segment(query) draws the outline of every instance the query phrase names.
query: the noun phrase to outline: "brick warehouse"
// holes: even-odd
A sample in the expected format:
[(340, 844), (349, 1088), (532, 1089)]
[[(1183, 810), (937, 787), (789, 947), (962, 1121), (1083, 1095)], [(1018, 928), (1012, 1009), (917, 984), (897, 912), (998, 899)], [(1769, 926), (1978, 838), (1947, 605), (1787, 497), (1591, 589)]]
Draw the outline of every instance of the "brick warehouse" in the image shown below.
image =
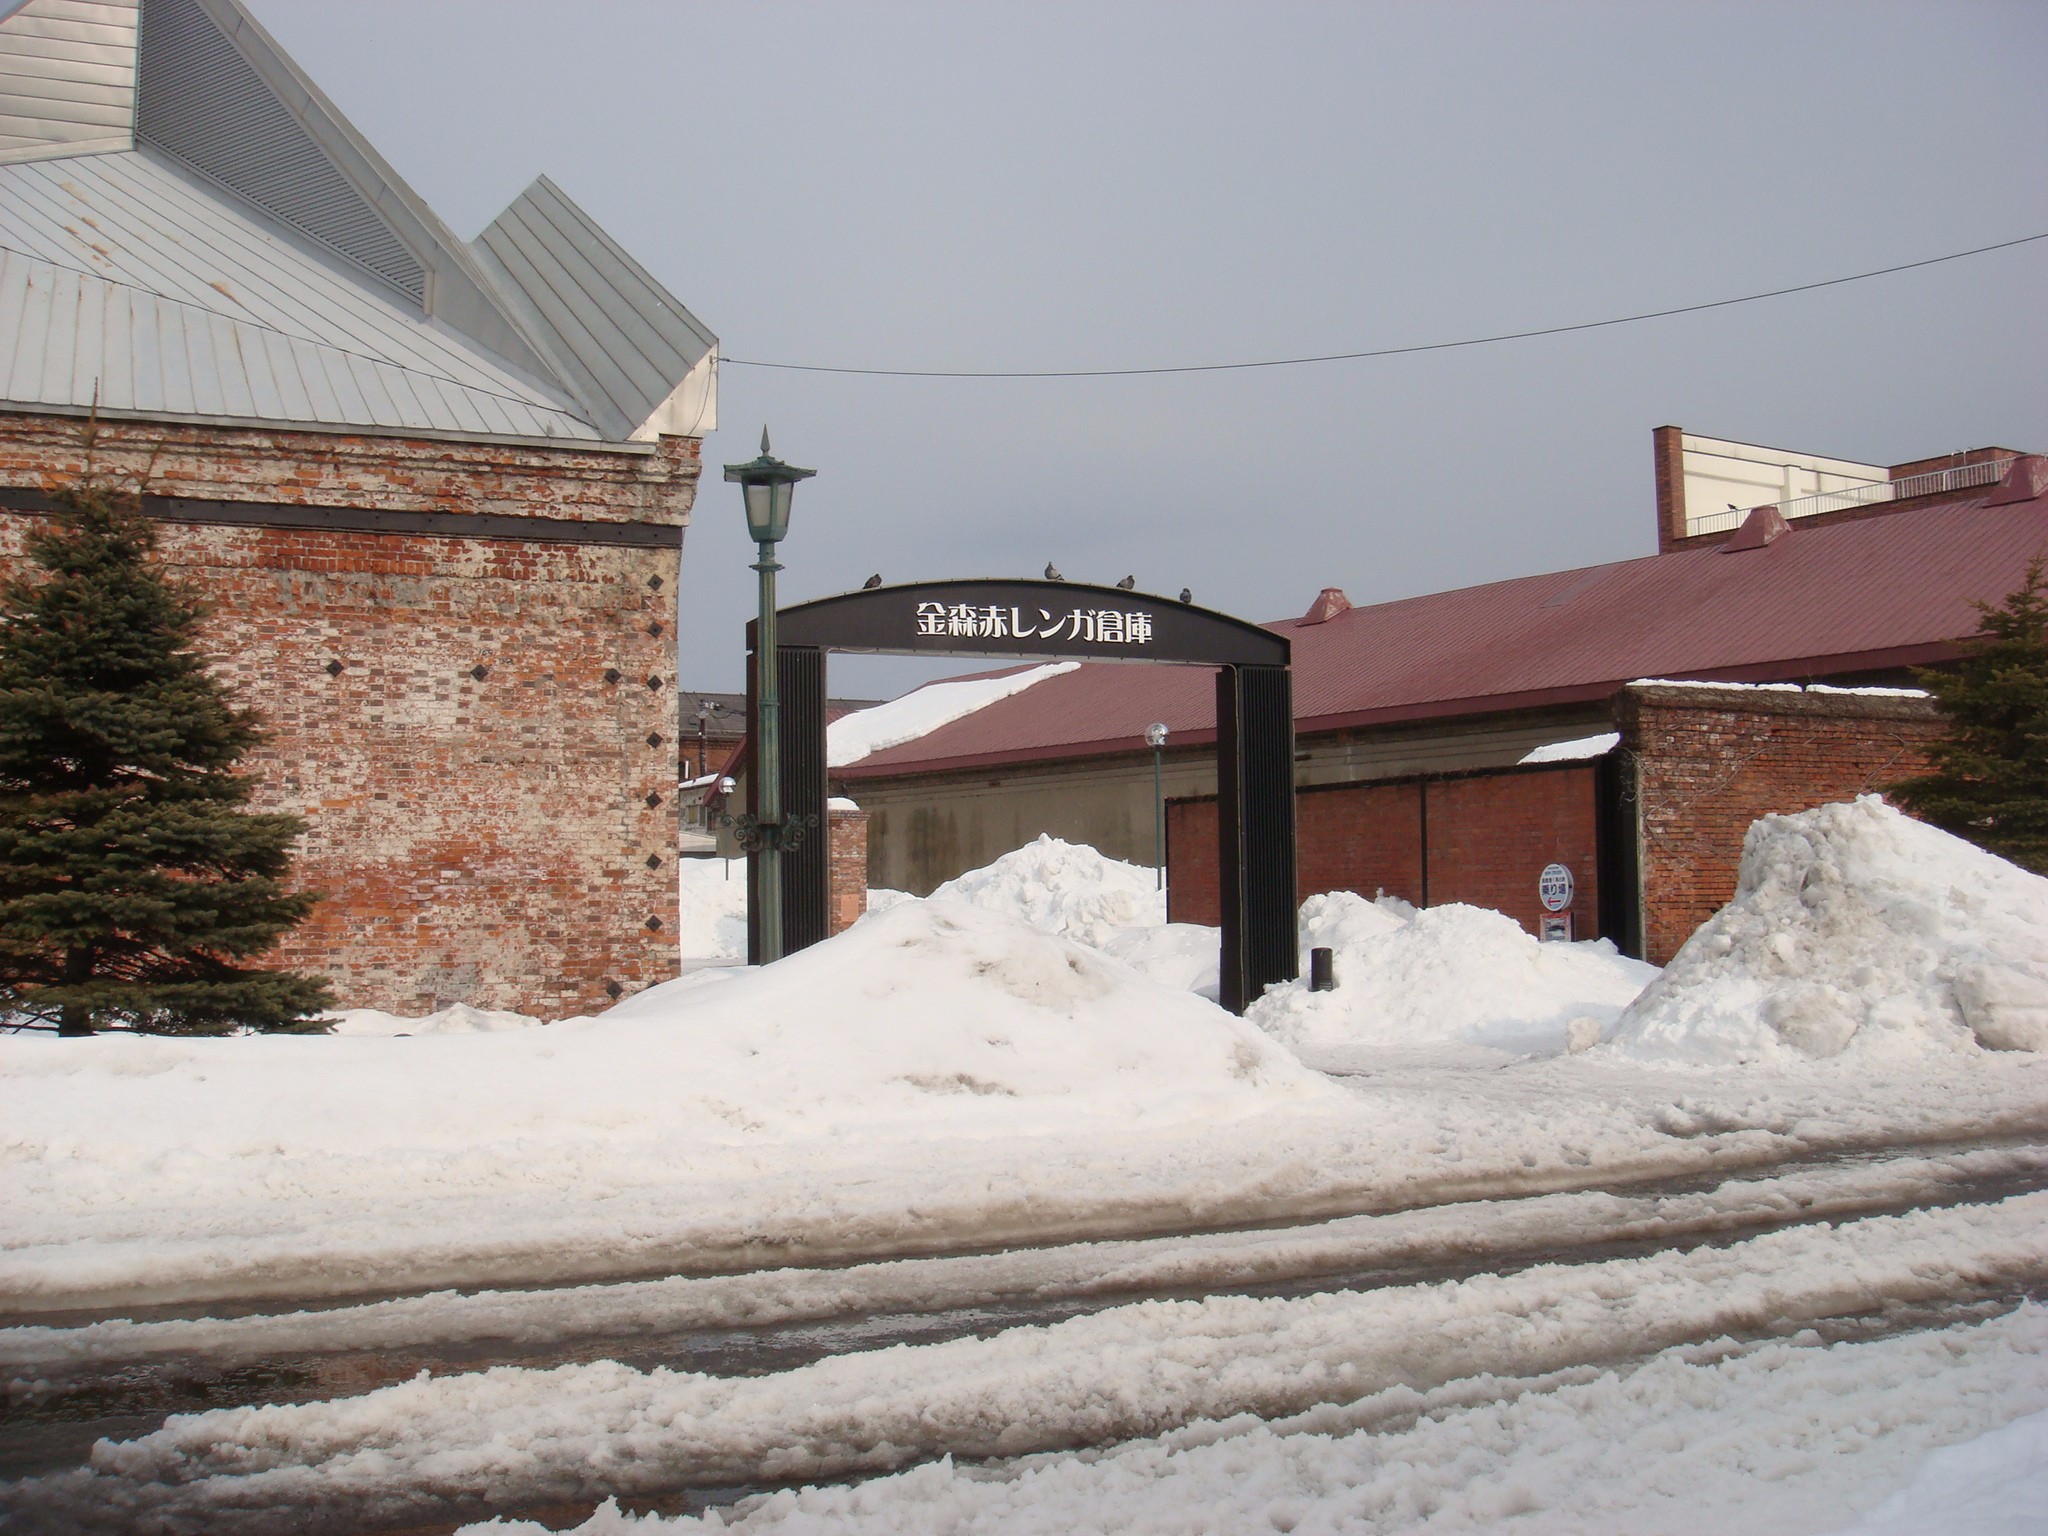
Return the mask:
[(307, 816), (298, 880), (328, 896), (279, 958), (332, 976), (345, 1003), (412, 1013), (454, 1001), (559, 1016), (675, 974), (676, 579), (706, 431), (715, 425), (716, 339), (551, 183), (539, 179), (473, 243), (453, 236), (233, 0), (33, 0), (0, 21), (0, 565), (12, 569), (50, 488), (84, 469), (84, 423), (97, 412), (96, 469), (139, 485), (166, 561), (214, 604), (208, 646), (267, 724), (260, 804)]
[[(2048, 458), (1992, 448), (1886, 470), (1657, 430), (1658, 555), (1357, 608), (1329, 588), (1298, 618), (1272, 624), (1293, 643), (1298, 891), (1381, 890), (1424, 905), (1460, 901), (1498, 908), (1540, 932), (1539, 874), (1554, 861), (1574, 872), (1571, 930), (1661, 963), (1732, 893), (1742, 836), (1752, 819), (1872, 791), (1916, 771), (1940, 723), (1925, 699), (1902, 689), (1916, 666), (1940, 665), (1978, 625), (1972, 602), (2001, 600), (2048, 547)], [(1184, 668), (1082, 664), (904, 744), (835, 770), (834, 782), (869, 812), (871, 882), (920, 892), (1046, 832), (1146, 865), (1153, 861), (1153, 764), (1143, 734), (1152, 720), (1170, 727), (1164, 767), (1169, 905), (1175, 921), (1217, 921), (1210, 677)], [(1778, 487), (1784, 499), (1730, 515), (1725, 497), (1753, 486)]]

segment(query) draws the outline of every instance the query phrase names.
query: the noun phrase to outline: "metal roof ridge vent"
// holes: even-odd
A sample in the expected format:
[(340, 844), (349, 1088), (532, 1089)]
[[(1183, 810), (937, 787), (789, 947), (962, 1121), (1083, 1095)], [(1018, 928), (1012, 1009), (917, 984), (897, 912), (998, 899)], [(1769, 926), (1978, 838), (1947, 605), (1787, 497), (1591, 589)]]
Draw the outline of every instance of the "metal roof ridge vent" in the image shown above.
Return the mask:
[(196, 0), (148, 0), (142, 11), (137, 100), (137, 134), (425, 305), (425, 265), (350, 181)]
[(1722, 553), (1736, 552), (1766, 547), (1792, 531), (1791, 526), (1775, 505), (1764, 505), (1752, 509), (1738, 528), (1719, 548)]
[(1354, 606), (1342, 589), (1334, 587), (1323, 588), (1301, 620), (1301, 624), (1321, 624), (1344, 612), (1351, 610)]

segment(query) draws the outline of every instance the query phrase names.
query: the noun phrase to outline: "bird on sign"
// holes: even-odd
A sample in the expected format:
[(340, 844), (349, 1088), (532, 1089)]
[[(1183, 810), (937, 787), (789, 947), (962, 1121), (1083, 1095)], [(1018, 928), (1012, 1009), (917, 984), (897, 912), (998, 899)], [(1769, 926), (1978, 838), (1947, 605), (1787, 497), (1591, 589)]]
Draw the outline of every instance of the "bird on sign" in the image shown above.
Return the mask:
[(1116, 584), (1117, 588), (1121, 590), (1134, 590), (1135, 582), (1134, 574), (1128, 574)]
[(1183, 587), (1179, 594), (1179, 600), (1184, 604), (1188, 604), (1192, 602), (1192, 596), (1191, 589), (1187, 587)]
[(882, 583), (881, 573), (877, 572), (869, 577), (863, 584), (863, 591), (879, 587)]
[(1049, 561), (1044, 570), (1044, 579), (1051, 581), (1065, 581), (1065, 577)]

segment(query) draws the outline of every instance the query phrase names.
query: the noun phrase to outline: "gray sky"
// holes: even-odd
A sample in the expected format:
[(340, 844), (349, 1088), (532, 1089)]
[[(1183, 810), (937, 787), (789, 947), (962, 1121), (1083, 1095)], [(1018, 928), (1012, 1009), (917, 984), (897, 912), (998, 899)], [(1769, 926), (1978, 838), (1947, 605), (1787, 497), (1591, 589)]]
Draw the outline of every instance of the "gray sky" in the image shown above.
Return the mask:
[[(1083, 368), (1214, 362), (1433, 342), (1675, 306), (1845, 274), (2048, 230), (2048, 8), (2036, 3), (1657, 5), (1148, 3), (712, 4), (482, 0), (248, 0), (264, 23), (460, 235), (472, 236), (537, 173), (547, 172), (718, 333), (731, 358), (907, 368)], [(792, 601), (887, 578), (1037, 574), (1049, 558), (1073, 579), (1122, 578), (1259, 620), (1297, 614), (1327, 584), (1360, 603), (1645, 553), (1655, 548), (1649, 429), (1656, 425), (1884, 463), (1986, 444), (2048, 449), (2048, 242), (1941, 267), (1728, 310), (1584, 334), (1404, 358), (1182, 377), (1053, 381), (888, 381), (728, 367), (683, 570), (683, 684), (736, 687), (752, 579), (736, 489), (718, 482), (719, 463), (751, 457), (764, 418), (782, 456), (820, 471), (798, 491), (782, 595)], [(895, 692), (930, 666), (840, 657), (834, 692)]]

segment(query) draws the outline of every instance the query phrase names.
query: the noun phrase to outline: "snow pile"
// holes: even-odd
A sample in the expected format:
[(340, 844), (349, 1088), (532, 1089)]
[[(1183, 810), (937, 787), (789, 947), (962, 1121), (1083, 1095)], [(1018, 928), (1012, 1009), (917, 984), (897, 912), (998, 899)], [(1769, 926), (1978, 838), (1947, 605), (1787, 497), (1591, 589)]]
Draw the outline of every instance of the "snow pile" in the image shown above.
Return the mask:
[(907, 743), (1049, 678), (1078, 668), (1077, 661), (1036, 666), (992, 676), (931, 683), (892, 701), (840, 717), (827, 727), (827, 754), (829, 767), (844, 767), (874, 753)]
[(1154, 926), (1129, 927), (1111, 934), (1098, 947), (1161, 985), (1200, 994), (1213, 1000), (1219, 996), (1220, 937), (1218, 928), (1184, 923), (1164, 923)]
[(335, 1014), (329, 1032), (336, 1035), (379, 1036), (466, 1034), (528, 1028), (542, 1023), (538, 1018), (511, 1011), (477, 1009), (463, 1003), (456, 1003), (424, 1017), (407, 1017), (372, 1009), (343, 1010)]
[[(529, 1029), (396, 1040), (338, 1037), (7, 1039), (0, 1053), (0, 1175), (12, 1192), (0, 1211), (0, 1296), (93, 1295), (112, 1287), (218, 1294), (223, 1286), (367, 1286), (457, 1274), (524, 1272), (544, 1253), (557, 1274), (666, 1264), (692, 1244), (886, 1243), (910, 1232), (948, 1242), (1057, 1214), (1040, 1206), (1188, 1198), (1198, 1149), (1271, 1142), (1304, 1110), (1341, 1111), (1347, 1097), (1254, 1029), (1198, 997), (1157, 986), (1101, 954), (987, 911), (930, 900), (904, 903), (769, 968), (690, 974), (630, 998), (604, 1016)], [(1062, 1162), (1065, 1147), (1085, 1148), (1093, 1184)], [(1232, 1175), (1210, 1168), (1201, 1184), (1230, 1188)]]
[(1414, 919), (1418, 909), (1399, 898), (1380, 895), (1370, 902), (1352, 891), (1337, 891), (1313, 895), (1301, 904), (1298, 919), (1299, 945), (1304, 956), (1312, 948), (1327, 947), (1337, 951), (1356, 947), (1395, 932)]
[(1336, 985), (1329, 993), (1310, 992), (1306, 978), (1270, 989), (1247, 1014), (1261, 1028), (1298, 1049), (1367, 1048), (1380, 1055), (1459, 1047), (1550, 1054), (1591, 1044), (1657, 973), (1654, 967), (1621, 956), (1608, 941), (1542, 944), (1504, 914), (1458, 903), (1429, 908), (1403, 919), (1404, 903), (1370, 903), (1350, 892), (1312, 898), (1302, 909), (1303, 948), (1331, 947)]
[(1711, 1063), (1790, 1063), (1821, 1057), (1900, 1062), (1979, 1049), (2048, 1051), (2048, 882), (1949, 834), (1910, 819), (1873, 795), (1756, 822), (1746, 837), (1736, 895), (1685, 947), (1619, 1023), (1611, 1049), (1635, 1059)]
[(1034, 841), (936, 888), (931, 900), (960, 902), (1011, 916), (1044, 932), (1058, 934), (1092, 946), (1102, 947), (1122, 929), (1163, 925), (1166, 903), (1154, 870), (1108, 858), (1095, 849), (1042, 834)]
[(677, 860), (679, 883), (678, 952), (685, 958), (740, 958), (746, 954), (747, 867), (744, 859), (693, 858)]
[(2028, 1415), (2004, 1427), (1932, 1453), (1907, 1484), (1856, 1525), (1837, 1536), (1922, 1536), (1933, 1531), (1965, 1536), (2038, 1536), (2048, 1519), (2048, 1410)]

